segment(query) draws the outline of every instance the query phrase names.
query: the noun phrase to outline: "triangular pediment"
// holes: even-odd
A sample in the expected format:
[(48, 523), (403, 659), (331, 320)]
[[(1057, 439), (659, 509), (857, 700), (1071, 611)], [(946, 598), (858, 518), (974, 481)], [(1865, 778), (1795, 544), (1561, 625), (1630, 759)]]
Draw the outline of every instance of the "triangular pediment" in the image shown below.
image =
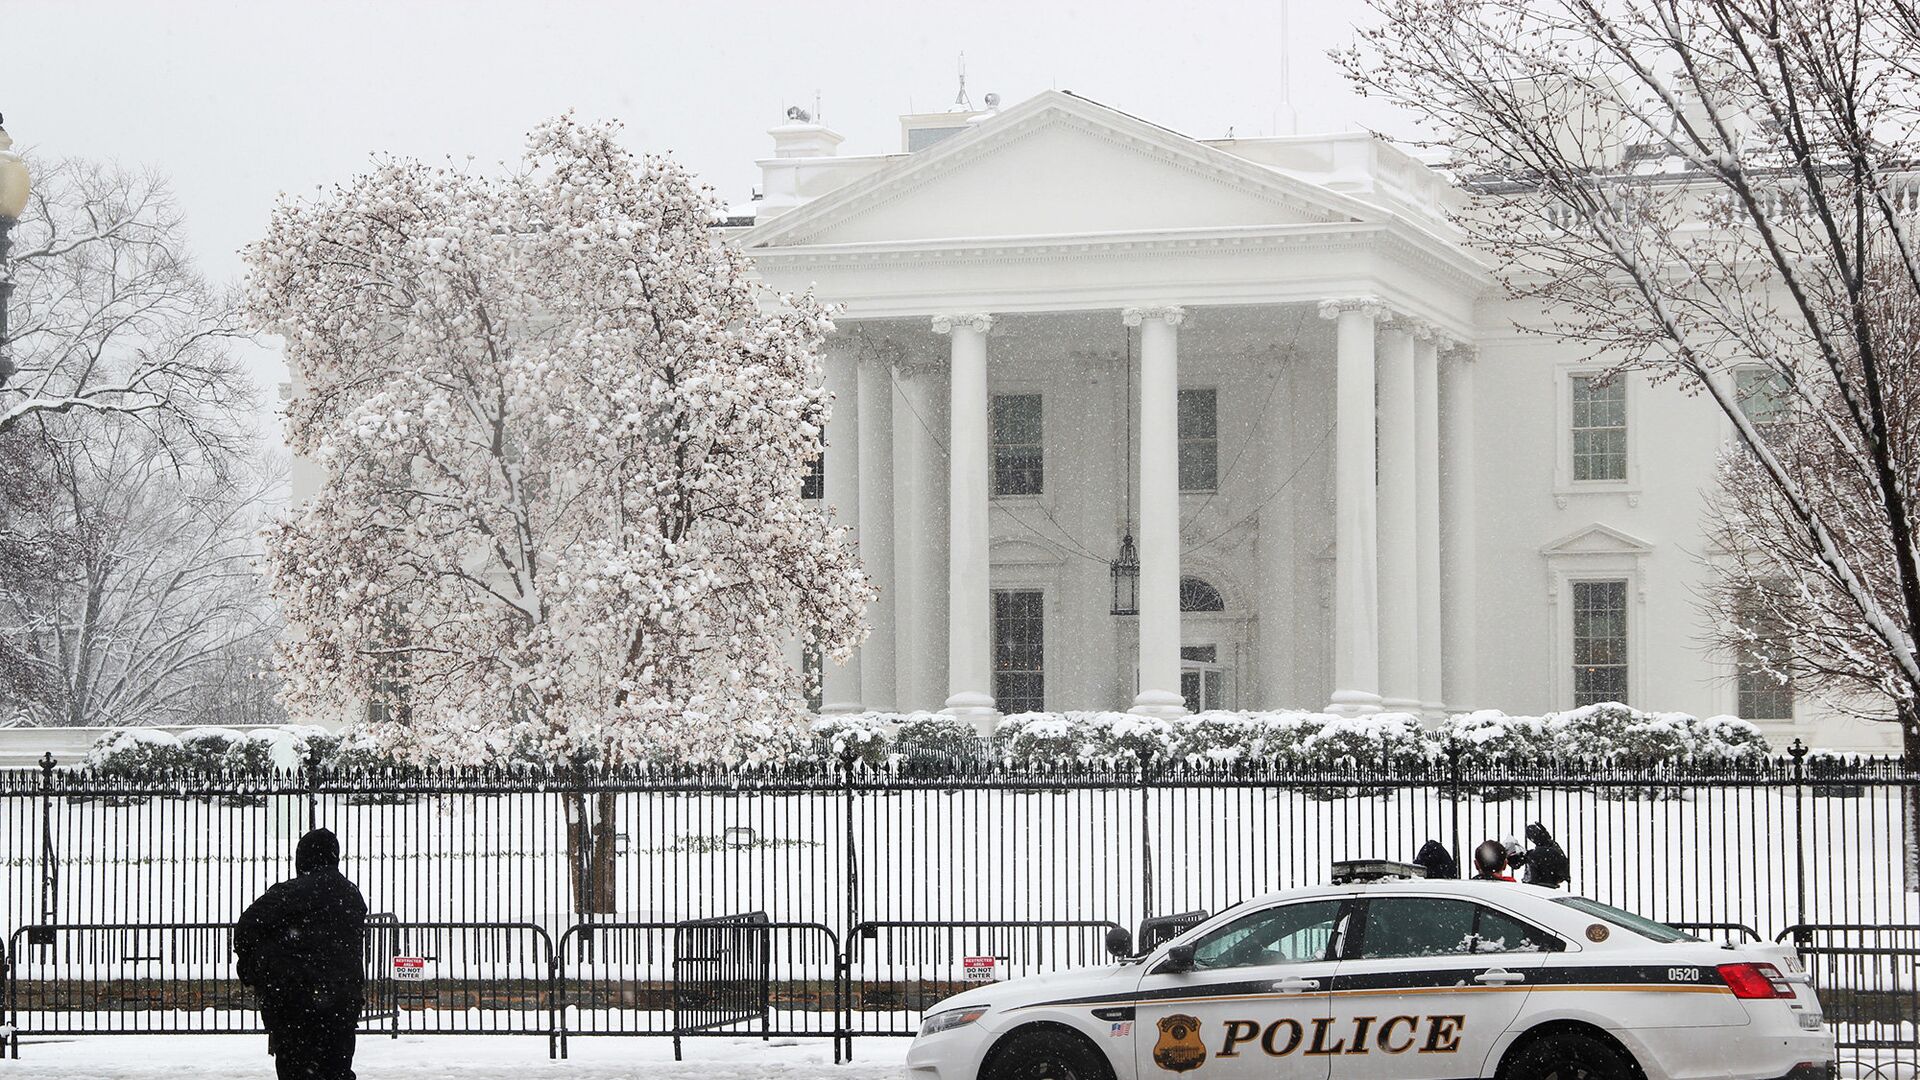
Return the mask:
[(1643, 555), (1655, 550), (1651, 543), (1603, 524), (1595, 523), (1567, 535), (1541, 548), (1541, 554), (1549, 556), (1590, 555)]
[(978, 123), (973, 130), (893, 162), (866, 177), (756, 227), (741, 239), (746, 248), (1149, 232), (1167, 230), (1322, 224), (1374, 219), (1379, 213), (1354, 199), (1289, 176), (1066, 92), (1049, 91)]

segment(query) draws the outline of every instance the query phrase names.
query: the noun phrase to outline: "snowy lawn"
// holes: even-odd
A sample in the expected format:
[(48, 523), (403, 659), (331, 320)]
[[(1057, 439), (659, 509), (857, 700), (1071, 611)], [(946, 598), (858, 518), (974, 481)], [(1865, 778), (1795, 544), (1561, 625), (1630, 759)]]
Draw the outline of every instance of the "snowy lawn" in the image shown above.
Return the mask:
[[(643, 1076), (651, 1080), (900, 1080), (909, 1041), (902, 1039), (858, 1039), (853, 1064), (834, 1066), (831, 1045), (824, 1040), (688, 1039), (680, 1063), (673, 1062), (671, 1040), (658, 1038), (572, 1039), (569, 1060), (549, 1060), (544, 1037), (404, 1036), (397, 1040), (361, 1037), (355, 1068), (360, 1080), (436, 1080), (443, 1077), (464, 1080), (622, 1080)], [(0, 1079), (71, 1080), (250, 1080), (273, 1076), (264, 1036), (210, 1036), (182, 1035), (24, 1039), (19, 1060), (0, 1060)]]

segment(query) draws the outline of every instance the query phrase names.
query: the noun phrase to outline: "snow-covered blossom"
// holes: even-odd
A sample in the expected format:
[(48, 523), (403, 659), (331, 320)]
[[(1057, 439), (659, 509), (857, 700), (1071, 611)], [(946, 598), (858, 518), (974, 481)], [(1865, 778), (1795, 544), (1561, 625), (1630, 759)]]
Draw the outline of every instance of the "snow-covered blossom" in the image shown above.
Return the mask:
[(533, 131), (520, 169), (500, 177), (394, 159), (312, 203), (282, 202), (264, 238), (250, 249), (249, 312), (262, 329), (282, 335), (299, 391), (286, 412), (290, 447), (325, 470), (317, 495), (270, 531), (272, 583), (292, 629), (278, 656), (289, 714), (297, 719), (349, 716), (372, 702), (370, 730), (388, 746), (434, 761), (491, 761), (513, 754), (551, 761), (752, 760), (785, 753), (804, 739), (804, 678), (790, 659), (809, 646), (843, 659), (864, 633), (860, 614), (872, 591), (841, 528), (799, 494), (806, 464), (819, 453), (830, 401), (821, 387), (818, 346), (832, 327), (828, 311), (809, 297), (760, 297), (741, 257), (709, 236), (717, 204), (676, 162), (622, 150), (615, 129), (560, 118)]

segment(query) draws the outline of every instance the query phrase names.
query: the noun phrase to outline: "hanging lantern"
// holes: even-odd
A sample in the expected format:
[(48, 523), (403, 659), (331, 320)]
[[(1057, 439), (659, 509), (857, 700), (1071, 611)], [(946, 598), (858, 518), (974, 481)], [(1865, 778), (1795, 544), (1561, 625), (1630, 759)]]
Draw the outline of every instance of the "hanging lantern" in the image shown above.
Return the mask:
[(1130, 531), (1123, 536), (1118, 557), (1110, 562), (1110, 571), (1112, 582), (1112, 601), (1111, 614), (1118, 616), (1138, 615), (1138, 591), (1140, 566), (1133, 538)]

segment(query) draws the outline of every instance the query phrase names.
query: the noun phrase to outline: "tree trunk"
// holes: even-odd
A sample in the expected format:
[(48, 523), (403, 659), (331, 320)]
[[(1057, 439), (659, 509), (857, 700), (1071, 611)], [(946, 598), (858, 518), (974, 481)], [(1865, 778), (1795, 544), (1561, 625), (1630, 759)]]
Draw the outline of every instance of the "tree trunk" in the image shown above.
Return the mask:
[(1905, 703), (1898, 709), (1903, 738), (1903, 766), (1901, 783), (1903, 828), (1902, 843), (1905, 885), (1909, 891), (1920, 891), (1920, 705)]
[(568, 865), (575, 913), (581, 915), (605, 915), (615, 913), (616, 827), (614, 794), (603, 792), (595, 795), (591, 819), (585, 792), (569, 792), (566, 796), (568, 823)]

